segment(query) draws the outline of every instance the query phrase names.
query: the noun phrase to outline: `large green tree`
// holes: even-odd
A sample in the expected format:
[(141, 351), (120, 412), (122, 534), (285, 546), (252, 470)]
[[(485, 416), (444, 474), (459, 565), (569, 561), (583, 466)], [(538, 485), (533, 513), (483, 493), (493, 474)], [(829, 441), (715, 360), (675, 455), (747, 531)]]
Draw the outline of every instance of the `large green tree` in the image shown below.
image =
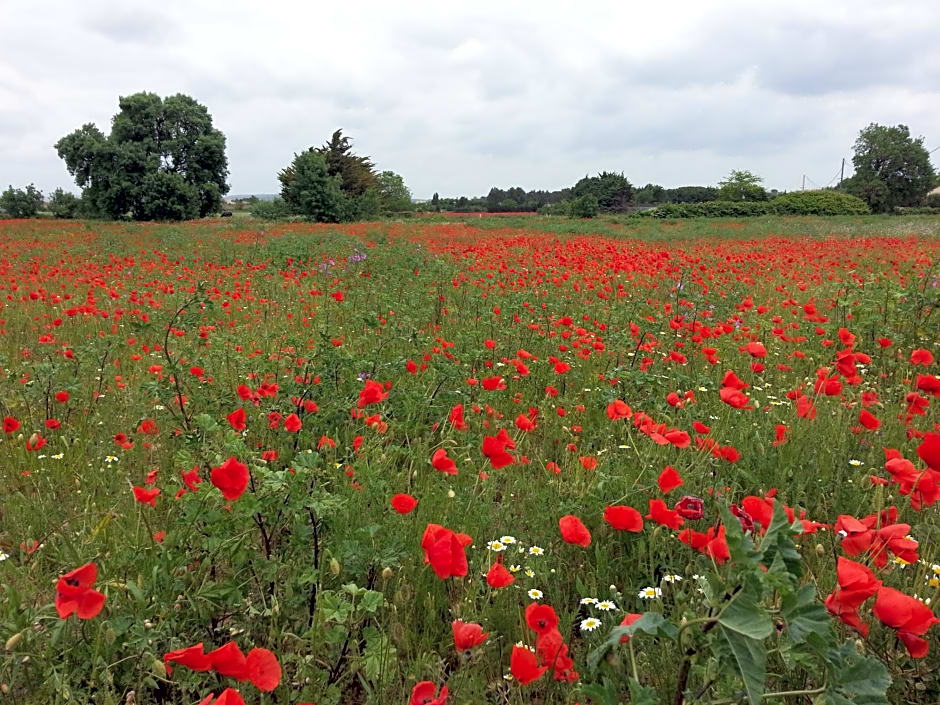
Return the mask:
[(83, 189), (83, 200), (94, 213), (115, 219), (130, 216), (137, 220), (178, 220), (205, 216), (220, 209), (222, 196), (229, 190), (226, 181), (228, 171), (224, 135), (214, 127), (208, 110), (191, 97), (180, 94), (163, 99), (156, 94), (143, 92), (119, 98), (119, 111), (112, 119), (111, 133), (107, 136), (93, 124), (86, 124), (58, 141), (55, 146), (77, 185)]
[(579, 180), (572, 189), (571, 194), (575, 199), (585, 196), (592, 196), (596, 199), (599, 211), (606, 212), (624, 212), (633, 201), (634, 192), (631, 184), (622, 173), (602, 172), (593, 177), (586, 176)]
[(873, 123), (861, 130), (854, 146), (853, 164), (856, 173), (841, 186), (844, 190), (865, 200), (874, 212), (888, 212), (899, 206), (919, 205), (933, 185), (936, 177), (923, 137), (912, 138), (908, 127), (902, 124), (892, 127)]
[(410, 191), (405, 184), (402, 176), (389, 170), (381, 172), (378, 176), (378, 192), (382, 212), (386, 213), (408, 211), (413, 209)]
[(340, 186), (344, 193), (351, 197), (362, 196), (368, 188), (378, 188), (378, 180), (373, 163), (368, 156), (355, 155), (352, 151), (352, 144), (350, 138), (342, 134), (342, 129), (337, 129), (333, 134), (328, 142), (315, 150), (325, 158), (328, 172), (332, 176), (338, 176), (340, 180)]
[(25, 189), (15, 189), (12, 185), (0, 195), (0, 209), (8, 218), (31, 218), (36, 216), (43, 203), (43, 194), (30, 183)]
[(729, 201), (765, 201), (769, 198), (767, 192), (762, 185), (763, 179), (747, 170), (732, 170), (728, 177), (719, 182), (718, 199)]
[(311, 148), (295, 156), (291, 164), (278, 174), (278, 178), (281, 183), (281, 197), (292, 212), (318, 222), (338, 222), (348, 218), (350, 209), (347, 196), (342, 192), (340, 176), (330, 175), (325, 157), (317, 149)]

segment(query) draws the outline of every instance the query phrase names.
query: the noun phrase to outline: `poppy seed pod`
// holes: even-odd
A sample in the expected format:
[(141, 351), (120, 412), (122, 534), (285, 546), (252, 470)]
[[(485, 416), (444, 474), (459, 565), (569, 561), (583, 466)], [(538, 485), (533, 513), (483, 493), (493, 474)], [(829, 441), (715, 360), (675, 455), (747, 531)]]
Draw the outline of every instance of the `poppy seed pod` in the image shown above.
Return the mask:
[(14, 634), (8, 638), (5, 644), (5, 651), (12, 651), (21, 640), (23, 636), (23, 630)]
[(331, 573), (335, 576), (339, 575), (341, 568), (339, 561), (334, 557), (330, 559), (329, 565), (329, 569)]

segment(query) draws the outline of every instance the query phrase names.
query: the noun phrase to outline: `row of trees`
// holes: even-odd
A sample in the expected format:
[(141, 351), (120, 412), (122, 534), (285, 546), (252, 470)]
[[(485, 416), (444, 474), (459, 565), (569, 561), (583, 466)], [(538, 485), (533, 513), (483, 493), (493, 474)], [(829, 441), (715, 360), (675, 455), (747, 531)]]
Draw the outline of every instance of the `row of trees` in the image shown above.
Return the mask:
[[(108, 135), (89, 122), (56, 142), (55, 148), (83, 193), (80, 199), (58, 188), (49, 198), (49, 207), (56, 216), (148, 220), (182, 220), (219, 213), (229, 187), (225, 137), (215, 126), (207, 109), (189, 96), (180, 94), (165, 98), (145, 92), (121, 98)], [(390, 171), (378, 171), (370, 157), (354, 154), (350, 139), (338, 129), (324, 145), (303, 150), (277, 176), (281, 186), (281, 198), (252, 205), (253, 213), (267, 217), (297, 216), (327, 222), (364, 219), (413, 209), (411, 194), (400, 175)], [(623, 173), (605, 172), (582, 178), (571, 187), (554, 191), (492, 188), (485, 197), (445, 199), (435, 193), (425, 210), (490, 211), (534, 211), (588, 216), (598, 213), (621, 213), (643, 205), (708, 203), (713, 201), (760, 202), (773, 198), (778, 192), (765, 190), (760, 177), (748, 171), (734, 170), (716, 186), (686, 186), (670, 189), (650, 183), (636, 190)], [(938, 180), (922, 138), (912, 138), (906, 125), (891, 127), (872, 124), (861, 131), (853, 149), (855, 173), (837, 188), (864, 200), (874, 212), (889, 212), (898, 207), (920, 205)], [(8, 217), (33, 217), (45, 203), (41, 193), (31, 184), (23, 189), (8, 188), (0, 197), (0, 210)]]

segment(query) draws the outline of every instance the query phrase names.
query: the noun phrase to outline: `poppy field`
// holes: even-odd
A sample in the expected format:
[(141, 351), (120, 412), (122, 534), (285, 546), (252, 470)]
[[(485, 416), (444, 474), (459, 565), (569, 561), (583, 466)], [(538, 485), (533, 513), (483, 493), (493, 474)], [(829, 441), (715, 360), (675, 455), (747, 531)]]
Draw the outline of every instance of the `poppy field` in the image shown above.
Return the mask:
[(0, 699), (13, 703), (357, 705), (708, 703), (931, 703), (940, 701), (940, 231), (935, 219), (867, 218), (689, 222), (589, 222), (515, 216), (334, 225), (209, 221), (169, 225), (0, 220)]

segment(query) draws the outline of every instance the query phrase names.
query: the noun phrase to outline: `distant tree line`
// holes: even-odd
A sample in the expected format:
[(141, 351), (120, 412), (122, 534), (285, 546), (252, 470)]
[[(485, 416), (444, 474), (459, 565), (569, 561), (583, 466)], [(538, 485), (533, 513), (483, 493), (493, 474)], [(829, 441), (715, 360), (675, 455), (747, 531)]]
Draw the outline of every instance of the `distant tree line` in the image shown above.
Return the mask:
[[(54, 147), (81, 191), (80, 197), (57, 188), (46, 200), (33, 183), (21, 189), (11, 186), (0, 194), (0, 216), (15, 218), (35, 217), (41, 212), (66, 219), (73, 217), (146, 220), (182, 220), (216, 215), (225, 210), (246, 210), (262, 218), (301, 218), (322, 222), (351, 221), (421, 211), (494, 212), (533, 212), (589, 217), (602, 213), (624, 213), (671, 205), (770, 203), (779, 192), (765, 189), (760, 177), (747, 170), (734, 170), (716, 186), (685, 186), (670, 188), (650, 183), (636, 189), (622, 172), (604, 171), (557, 190), (527, 190), (521, 187), (491, 188), (485, 196), (444, 198), (435, 193), (431, 201), (415, 204), (402, 176), (390, 170), (378, 170), (371, 157), (354, 153), (351, 140), (338, 128), (326, 143), (295, 153), (293, 160), (277, 173), (281, 196), (267, 202), (253, 197), (236, 202), (223, 200), (229, 189), (225, 136), (215, 126), (206, 107), (182, 93), (164, 98), (146, 91), (120, 98), (108, 134), (89, 122), (60, 139)], [(922, 137), (913, 138), (906, 125), (886, 126), (872, 124), (860, 131), (854, 146), (854, 173), (834, 189), (862, 200), (872, 212), (894, 212), (900, 208), (935, 205), (926, 195), (939, 183)], [(684, 212), (722, 212), (735, 207), (710, 206), (704, 209), (688, 208)], [(760, 207), (742, 206), (744, 211), (760, 211)]]

